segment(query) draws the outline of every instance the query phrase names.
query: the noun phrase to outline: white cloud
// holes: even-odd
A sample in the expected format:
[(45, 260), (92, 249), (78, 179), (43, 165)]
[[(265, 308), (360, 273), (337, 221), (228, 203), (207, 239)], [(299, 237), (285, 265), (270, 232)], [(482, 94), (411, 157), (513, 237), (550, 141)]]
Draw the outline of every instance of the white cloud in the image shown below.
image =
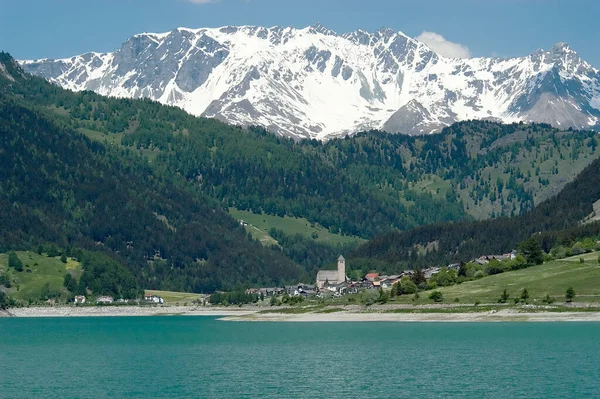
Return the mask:
[(189, 2), (196, 4), (205, 4), (218, 2), (220, 0), (186, 0)]
[(446, 40), (443, 36), (437, 33), (425, 31), (415, 38), (425, 44), (435, 52), (445, 57), (452, 58), (471, 58), (471, 52), (466, 46)]

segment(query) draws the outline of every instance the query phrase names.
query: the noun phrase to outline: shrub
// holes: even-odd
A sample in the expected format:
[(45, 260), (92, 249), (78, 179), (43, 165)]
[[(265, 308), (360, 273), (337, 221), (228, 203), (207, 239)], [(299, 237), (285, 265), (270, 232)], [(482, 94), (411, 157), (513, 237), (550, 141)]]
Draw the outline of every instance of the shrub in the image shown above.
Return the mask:
[(543, 298), (542, 302), (546, 304), (552, 304), (554, 302), (554, 298), (553, 298), (548, 294), (547, 293), (546, 297)]
[(408, 277), (403, 277), (399, 283), (397, 283), (397, 292), (395, 292), (399, 295), (406, 294), (414, 294), (417, 290), (417, 285)]
[(500, 303), (506, 303), (510, 296), (509, 295), (506, 288), (504, 290), (500, 297), (498, 301)]
[(583, 257), (579, 259), (579, 263), (583, 264), (584, 262), (585, 264), (585, 261)]
[(377, 299), (377, 302), (381, 304), (384, 304), (388, 302), (389, 298), (388, 294), (382, 289), (380, 288), (378, 291), (379, 295)]
[(486, 270), (489, 275), (493, 275), (503, 273), (505, 270), (505, 265), (501, 262), (495, 259), (494, 259), (489, 262), (489, 263), (486, 268)]
[(443, 301), (443, 294), (439, 291), (434, 291), (429, 295), (429, 299), (433, 300), (434, 302), (438, 302), (438, 303)]
[(473, 278), (477, 279), (481, 278), (485, 276), (485, 274), (483, 270), (479, 270), (474, 273)]
[(574, 290), (573, 287), (569, 287), (566, 291), (565, 298), (567, 303), (568, 302), (572, 302), (575, 296), (576, 295)]
[(0, 274), (0, 285), (2, 285), (6, 287), (7, 288), (11, 288), (12, 285), (10, 276), (9, 276), (7, 272), (4, 274)]
[(367, 306), (373, 305), (379, 298), (379, 294), (377, 291), (373, 290), (363, 290), (365, 291), (361, 291), (360, 298), (361, 303)]

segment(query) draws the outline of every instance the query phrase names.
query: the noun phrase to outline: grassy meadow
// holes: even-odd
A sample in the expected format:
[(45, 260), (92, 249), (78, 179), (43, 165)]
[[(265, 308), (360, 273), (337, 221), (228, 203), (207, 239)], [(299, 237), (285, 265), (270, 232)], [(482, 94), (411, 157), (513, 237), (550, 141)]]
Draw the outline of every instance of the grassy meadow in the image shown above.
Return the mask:
[[(26, 252), (18, 251), (17, 254), (23, 264), (23, 272), (18, 272), (13, 269), (8, 269), (8, 253), (0, 254), (0, 272), (8, 274), (13, 286), (7, 290), (8, 295), (22, 301), (39, 301), (42, 288), (44, 284), (49, 283), (50, 292), (62, 292), (65, 273), (70, 273), (77, 279), (81, 276), (82, 270), (80, 263), (68, 257), (66, 264), (61, 261), (59, 257), (49, 257), (32, 252)], [(26, 271), (31, 270), (30, 274)]]
[(317, 242), (329, 244), (341, 244), (361, 242), (365, 242), (366, 240), (359, 238), (330, 233), (329, 230), (317, 224), (313, 224), (306, 219), (302, 218), (283, 217), (261, 214), (255, 214), (251, 212), (239, 210), (235, 208), (229, 208), (229, 212), (236, 220), (242, 220), (247, 223), (246, 230), (251, 233), (254, 238), (259, 240), (265, 245), (274, 245), (278, 242), (270, 236), (268, 232), (272, 227), (281, 230), (288, 235), (300, 234), (308, 238), (312, 238)]
[(190, 306), (194, 300), (201, 300), (205, 295), (191, 293), (179, 292), (166, 291), (154, 290), (145, 290), (145, 295), (157, 295), (163, 298), (166, 304), (173, 305), (178, 304), (183, 306), (187, 302)]
[[(525, 287), (530, 295), (528, 302), (534, 304), (542, 304), (542, 299), (549, 294), (557, 303), (564, 302), (566, 289), (572, 286), (576, 293), (575, 302), (600, 302), (600, 265), (598, 261), (599, 253), (591, 253), (564, 259), (552, 261), (536, 266), (521, 270), (511, 271), (448, 287), (441, 287), (437, 289), (443, 294), (444, 299), (443, 303), (454, 303), (457, 297), (460, 304), (473, 304), (478, 301), (483, 304), (497, 302), (505, 288), (510, 296), (508, 303), (512, 303), (515, 296), (519, 296)], [(411, 294), (395, 298), (394, 302), (424, 304), (433, 302), (428, 297), (431, 291), (420, 292), (420, 298), (414, 302)], [(579, 260), (584, 259), (584, 264)]]

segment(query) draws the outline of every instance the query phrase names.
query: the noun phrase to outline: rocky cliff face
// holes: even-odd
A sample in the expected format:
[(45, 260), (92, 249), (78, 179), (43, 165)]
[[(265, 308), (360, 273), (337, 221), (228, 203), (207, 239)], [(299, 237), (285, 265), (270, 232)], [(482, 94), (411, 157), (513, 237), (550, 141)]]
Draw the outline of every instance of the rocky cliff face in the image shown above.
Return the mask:
[(526, 57), (507, 59), (485, 58), (451, 59), (440, 56), (421, 43), (401, 33), (386, 29), (375, 32), (358, 31), (341, 35), (318, 25), (303, 29), (250, 27), (227, 27), (211, 29), (177, 29), (163, 34), (145, 33), (134, 36), (113, 53), (88, 53), (67, 59), (20, 61), (25, 70), (72, 90), (92, 90), (105, 95), (136, 98), (145, 97), (182, 108), (193, 114), (217, 118), (234, 124), (263, 126), (279, 134), (292, 137), (325, 139), (371, 128), (410, 134), (429, 134), (457, 121), (471, 119), (493, 119), (506, 122), (523, 121), (546, 122), (559, 127), (600, 128), (600, 72), (584, 61), (567, 44), (559, 43), (548, 51), (540, 50)]

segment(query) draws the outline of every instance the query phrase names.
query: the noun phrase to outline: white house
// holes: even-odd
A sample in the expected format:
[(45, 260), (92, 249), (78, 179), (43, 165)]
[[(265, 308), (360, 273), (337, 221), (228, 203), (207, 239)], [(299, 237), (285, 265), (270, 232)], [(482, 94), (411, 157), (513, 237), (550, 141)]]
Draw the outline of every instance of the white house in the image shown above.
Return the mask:
[(148, 302), (150, 302), (158, 304), (162, 304), (164, 303), (164, 299), (161, 297), (157, 295), (150, 294), (146, 294), (144, 299)]
[(74, 301), (75, 304), (84, 304), (86, 302), (86, 298), (87, 297), (79, 295), (81, 296), (75, 296)]
[(114, 298), (110, 296), (101, 296), (97, 298), (97, 304), (111, 304), (114, 302)]

